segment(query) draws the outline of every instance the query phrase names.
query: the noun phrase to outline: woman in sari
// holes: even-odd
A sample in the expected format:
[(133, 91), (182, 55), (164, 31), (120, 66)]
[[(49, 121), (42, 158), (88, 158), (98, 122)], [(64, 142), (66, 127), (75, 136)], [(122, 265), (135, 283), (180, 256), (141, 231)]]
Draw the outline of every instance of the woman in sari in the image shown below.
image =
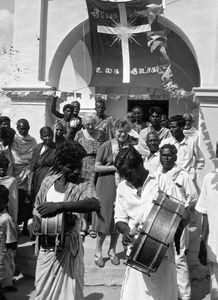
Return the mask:
[(114, 165), (115, 158), (121, 148), (128, 147), (129, 145), (128, 138), (128, 134), (131, 129), (131, 125), (128, 121), (124, 119), (120, 119), (115, 123), (114, 128), (114, 132), (115, 138), (106, 142), (100, 146), (97, 155), (95, 165), (95, 170), (98, 176), (96, 185), (96, 189), (97, 195), (99, 199), (101, 207), (101, 212), (103, 219), (98, 218), (96, 214), (93, 215), (92, 229), (97, 232), (96, 246), (95, 251), (95, 261), (96, 265), (100, 267), (104, 267), (105, 262), (102, 256), (102, 249), (103, 243), (107, 235), (110, 235), (111, 237), (108, 253), (111, 263), (115, 265), (119, 265), (120, 261), (116, 255), (116, 247), (118, 235), (114, 222), (114, 205), (116, 194), (116, 184), (119, 179), (116, 172), (116, 168)]
[(34, 147), (33, 151), (30, 168), (31, 171), (29, 183), (29, 192), (32, 198), (35, 199), (35, 198), (43, 180), (46, 176), (51, 175), (57, 173), (56, 166), (56, 147), (54, 142), (53, 141), (53, 132), (51, 128), (49, 127), (42, 127), (40, 130), (40, 137), (42, 141), (43, 142), (38, 144)]
[(84, 254), (82, 242), (79, 232), (83, 213), (99, 210), (99, 204), (96, 195), (94, 186), (90, 181), (82, 179), (80, 175), (82, 164), (82, 160), (86, 153), (83, 147), (78, 143), (74, 141), (72, 142), (65, 142), (61, 144), (57, 151), (57, 163), (60, 169), (60, 173), (45, 178), (36, 197), (33, 221), (33, 230), (35, 234), (41, 231), (41, 226), (42, 218), (49, 217), (53, 217), (57, 214), (64, 213), (63, 217), (65, 221), (63, 233), (64, 241), (57, 249), (57, 236), (39, 235), (39, 243), (40, 247), (37, 261), (35, 283), (36, 290), (35, 295), (35, 300), (65, 300), (69, 299), (74, 300), (83, 300), (84, 268), (84, 263), (83, 258)]
[(29, 135), (29, 128), (30, 130), (29, 122), (25, 119), (19, 119), (17, 122), (17, 129), (18, 133), (15, 136), (14, 141), (11, 147), (12, 154), (14, 166), (14, 174), (17, 181), (18, 193), (18, 224), (24, 223), (22, 233), (25, 234), (29, 234), (27, 227), (28, 219), (31, 217), (32, 213), (31, 211), (32, 209), (27, 199), (28, 180), (30, 173), (30, 164), (32, 156), (33, 150), (37, 143), (36, 142), (35, 138)]

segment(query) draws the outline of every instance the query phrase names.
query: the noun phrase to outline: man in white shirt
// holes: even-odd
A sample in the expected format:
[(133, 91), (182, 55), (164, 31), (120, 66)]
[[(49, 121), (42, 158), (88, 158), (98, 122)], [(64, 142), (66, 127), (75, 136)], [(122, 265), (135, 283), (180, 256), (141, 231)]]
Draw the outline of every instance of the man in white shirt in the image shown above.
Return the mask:
[(161, 127), (161, 116), (163, 113), (162, 109), (159, 107), (153, 107), (149, 110), (148, 115), (149, 113), (149, 121), (151, 125), (144, 129), (140, 132), (139, 139), (138, 150), (143, 157), (144, 155), (144, 157), (148, 155), (149, 151), (146, 141), (146, 137), (148, 133), (148, 132), (155, 131), (159, 136), (160, 141), (167, 138), (171, 136), (170, 130), (164, 127)]
[(177, 166), (181, 167), (187, 171), (194, 181), (196, 174), (196, 170), (202, 170), (205, 164), (205, 160), (203, 155), (199, 147), (193, 139), (184, 135), (183, 130), (185, 125), (185, 121), (183, 117), (179, 115), (174, 115), (169, 120), (169, 128), (172, 136), (161, 141), (160, 147), (166, 144), (174, 144), (177, 149)]
[(159, 146), (160, 142), (159, 135), (154, 131), (152, 131), (148, 133), (146, 138), (146, 142), (150, 152), (149, 153), (144, 159), (144, 168), (153, 173), (157, 171), (157, 169), (160, 164)]
[(185, 120), (185, 124), (183, 132), (185, 136), (193, 138), (198, 144), (199, 133), (198, 131), (194, 126), (193, 128), (194, 119), (193, 114), (189, 113), (185, 113), (183, 116), (184, 120)]
[[(115, 165), (124, 180), (120, 182), (117, 188), (117, 192), (115, 208), (115, 220), (118, 229), (123, 235), (122, 243), (126, 246), (132, 241), (131, 231), (139, 225), (144, 223), (153, 205), (153, 200), (157, 197), (159, 189), (170, 195), (180, 197), (181, 193), (178, 192), (174, 184), (169, 184), (169, 182), (165, 182), (164, 178), (160, 176), (157, 181), (153, 174), (149, 174), (147, 170), (143, 167), (143, 162), (140, 154), (132, 147), (120, 150), (115, 161)], [(176, 280), (176, 274), (173, 247), (173, 243), (171, 243), (167, 252), (156, 273), (152, 274), (150, 277), (130, 267), (127, 267), (121, 293), (120, 300), (130, 300), (134, 299), (147, 300), (177, 300), (178, 296)], [(179, 200), (183, 200), (182, 196)]]
[(211, 284), (210, 285), (210, 299), (214, 300), (218, 299), (218, 229), (218, 220), (217, 216), (218, 206), (218, 172), (206, 174), (204, 178), (203, 184), (199, 198), (195, 209), (203, 215), (202, 230), (202, 235), (200, 245), (200, 249), (198, 257), (201, 264), (206, 265), (208, 262), (209, 267)]
[[(177, 166), (175, 162), (177, 158), (177, 150), (175, 146), (170, 144), (164, 144), (160, 149), (160, 162), (161, 164), (157, 172), (158, 176), (160, 174), (167, 179), (171, 180), (184, 197), (185, 201), (186, 210), (187, 218), (188, 220), (189, 212), (190, 208), (195, 206), (198, 196), (197, 191), (193, 182), (191, 178), (187, 172), (183, 169)], [(179, 295), (179, 299), (184, 300), (191, 300), (191, 289), (187, 259), (187, 254), (189, 243), (189, 236), (188, 223), (185, 227), (180, 240), (180, 252), (178, 255), (175, 251), (177, 278), (178, 289)]]

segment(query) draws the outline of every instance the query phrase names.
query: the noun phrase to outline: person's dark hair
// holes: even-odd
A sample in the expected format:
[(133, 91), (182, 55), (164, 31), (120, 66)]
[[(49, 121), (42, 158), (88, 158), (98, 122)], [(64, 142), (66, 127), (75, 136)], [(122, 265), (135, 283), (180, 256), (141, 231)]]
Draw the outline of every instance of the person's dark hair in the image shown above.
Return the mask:
[(57, 161), (59, 165), (64, 165), (69, 163), (69, 164), (77, 162), (82, 162), (82, 159), (86, 156), (86, 152), (82, 145), (75, 141), (66, 141), (62, 143), (57, 150)]
[(5, 116), (0, 116), (0, 125), (5, 122), (9, 122), (10, 125), (11, 121), (9, 117)]
[(177, 147), (176, 149), (175, 145), (171, 144), (164, 144), (160, 149), (160, 154), (162, 154), (162, 152), (166, 149), (170, 149), (170, 150), (173, 155), (177, 155)]
[(19, 119), (16, 124), (18, 128), (18, 125), (22, 123), (23, 124), (27, 125), (28, 129), (30, 129), (30, 126), (28, 120), (24, 119)]
[(0, 128), (0, 138), (3, 142), (4, 146), (11, 146), (14, 140), (14, 137), (16, 133), (15, 130), (9, 127), (10, 128), (6, 127), (2, 127), (4, 128)]
[(7, 169), (9, 165), (9, 161), (5, 155), (1, 153), (0, 156), (0, 167), (7, 167)]
[(178, 126), (180, 127), (184, 127), (186, 122), (185, 121), (185, 120), (182, 115), (175, 115), (169, 118), (169, 124), (172, 122), (177, 122)]
[(74, 106), (75, 104), (80, 106), (80, 102), (76, 100), (71, 102), (71, 106)]
[(163, 110), (159, 107), (151, 107), (148, 112), (149, 117), (150, 116), (154, 113), (158, 114), (160, 117), (163, 113)]
[(53, 132), (51, 128), (52, 127), (46, 126), (45, 126), (41, 128), (40, 131), (40, 136), (42, 136), (44, 132), (50, 132), (53, 136)]
[(65, 104), (63, 108), (63, 112), (68, 109), (72, 109), (70, 110), (73, 111), (73, 106), (70, 104)]
[(5, 204), (7, 204), (9, 200), (9, 191), (5, 186), (0, 184), (0, 199), (3, 200)]
[(96, 100), (95, 105), (99, 103), (99, 104), (103, 104), (105, 107), (105, 102), (100, 98)]
[(128, 176), (132, 169), (136, 169), (139, 165), (143, 164), (143, 160), (141, 155), (134, 147), (130, 146), (131, 147), (126, 147), (120, 150), (115, 159), (115, 166), (117, 169), (120, 175), (120, 176), (125, 178)]

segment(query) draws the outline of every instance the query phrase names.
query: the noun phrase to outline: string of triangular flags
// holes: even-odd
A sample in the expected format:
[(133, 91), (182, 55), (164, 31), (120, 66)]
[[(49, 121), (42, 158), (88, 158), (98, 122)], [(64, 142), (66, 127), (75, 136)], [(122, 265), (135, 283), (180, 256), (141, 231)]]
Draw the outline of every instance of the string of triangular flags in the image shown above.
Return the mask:
[[(115, 100), (119, 101), (122, 97), (126, 97), (130, 100), (168, 100), (169, 98), (186, 99), (193, 99), (194, 92), (188, 92), (182, 89), (175, 83), (171, 80), (172, 78), (170, 77), (172, 73), (169, 65), (168, 69), (162, 77), (163, 86), (163, 90), (156, 90), (152, 93), (132, 94), (114, 94), (92, 93), (88, 94), (89, 100), (101, 98), (106, 101)], [(54, 96), (54, 91), (18, 91), (12, 90), (14, 91), (8, 91), (0, 90), (0, 96), (4, 95), (9, 97), (13, 96), (21, 98), (36, 96), (40, 95), (49, 97), (50, 96)], [(69, 92), (60, 92), (60, 98), (67, 98), (69, 97), (75, 100), (87, 100), (87, 93)]]

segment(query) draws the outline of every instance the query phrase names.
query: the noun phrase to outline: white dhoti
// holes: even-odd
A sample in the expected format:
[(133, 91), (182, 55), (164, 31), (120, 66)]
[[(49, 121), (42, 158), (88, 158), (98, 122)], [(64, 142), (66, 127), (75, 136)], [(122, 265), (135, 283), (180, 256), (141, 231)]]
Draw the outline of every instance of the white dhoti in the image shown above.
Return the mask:
[(169, 260), (165, 257), (156, 273), (150, 275), (150, 277), (132, 268), (128, 267), (127, 268), (125, 273), (122, 287), (120, 300), (134, 300), (138, 299), (143, 300), (178, 300), (178, 292), (176, 286), (176, 273), (175, 264)]
[(74, 244), (69, 240), (67, 245), (62, 251), (55, 254), (54, 250), (49, 251), (49, 249), (44, 250), (41, 247), (37, 261), (35, 284), (36, 291), (35, 296), (35, 300), (69, 300), (67, 299), (76, 300), (83, 300), (84, 271), (83, 254), (83, 248), (81, 239), (78, 242), (78, 254), (74, 253)]
[(189, 233), (188, 226), (184, 228), (180, 241), (180, 253), (179, 255), (175, 254), (176, 268), (179, 297), (182, 300), (190, 300), (191, 298), (191, 288), (187, 258), (187, 253), (189, 241)]

